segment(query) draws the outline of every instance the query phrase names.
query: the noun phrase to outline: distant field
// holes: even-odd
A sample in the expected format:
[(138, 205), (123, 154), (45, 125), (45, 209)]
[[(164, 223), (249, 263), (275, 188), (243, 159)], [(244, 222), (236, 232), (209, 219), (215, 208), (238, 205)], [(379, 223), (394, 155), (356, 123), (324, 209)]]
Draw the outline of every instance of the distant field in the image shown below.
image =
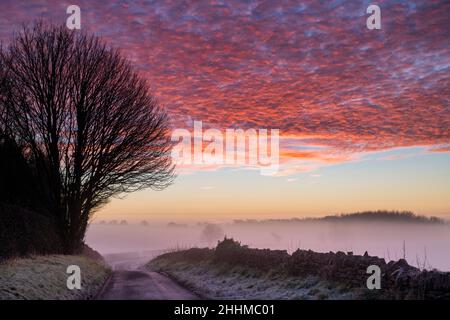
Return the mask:
[[(13, 259), (0, 264), (0, 300), (24, 299), (29, 300), (51, 300), (55, 299), (59, 300), (86, 299), (93, 298), (108, 276), (110, 269), (100, 262), (81, 256), (49, 255), (47, 256), (35, 256), (28, 258)], [(66, 283), (68, 275), (66, 272), (68, 265), (78, 265), (81, 270), (81, 290), (68, 290)]]

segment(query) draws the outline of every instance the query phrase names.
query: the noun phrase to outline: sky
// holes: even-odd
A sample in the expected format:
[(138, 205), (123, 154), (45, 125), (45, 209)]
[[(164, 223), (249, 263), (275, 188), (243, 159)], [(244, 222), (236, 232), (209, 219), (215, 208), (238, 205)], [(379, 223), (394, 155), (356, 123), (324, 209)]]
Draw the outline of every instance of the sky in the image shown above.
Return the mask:
[[(39, 19), (64, 24), (68, 16), (66, 7), (74, 3), (81, 8), (81, 29), (99, 36), (112, 47), (119, 48), (148, 82), (152, 93), (170, 114), (172, 127), (192, 131), (194, 121), (202, 121), (204, 127), (224, 132), (228, 128), (279, 129), (279, 171), (267, 177), (253, 167), (238, 165), (206, 164), (178, 165), (176, 182), (164, 191), (147, 190), (113, 200), (96, 214), (97, 219), (144, 219), (221, 220), (240, 218), (274, 218), (312, 216), (377, 209), (410, 210), (420, 214), (450, 217), (450, 36), (450, 1), (243, 1), (182, 1), (178, 0), (144, 1), (32, 1), (3, 0), (0, 5), (0, 39), (5, 45), (23, 23)], [(369, 30), (366, 26), (367, 8), (372, 3), (381, 7), (381, 30)]]

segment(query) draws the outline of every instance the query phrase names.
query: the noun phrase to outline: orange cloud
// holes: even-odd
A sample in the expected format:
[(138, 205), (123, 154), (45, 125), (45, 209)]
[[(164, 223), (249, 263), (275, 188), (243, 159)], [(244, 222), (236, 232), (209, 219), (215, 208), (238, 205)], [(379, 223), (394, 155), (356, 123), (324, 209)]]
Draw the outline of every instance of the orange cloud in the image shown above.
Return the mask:
[[(78, 1), (83, 16), (82, 29), (101, 35), (111, 46), (118, 47), (133, 62), (139, 72), (148, 79), (153, 92), (171, 115), (174, 128), (192, 128), (192, 120), (200, 120), (215, 128), (278, 128), (286, 143), (281, 145), (281, 156), (287, 172), (296, 172), (295, 164), (302, 160), (299, 171), (311, 166), (310, 161), (328, 164), (351, 161), (355, 154), (409, 146), (429, 146), (433, 152), (450, 152), (448, 145), (450, 141), (450, 39), (448, 35), (450, 2), (444, 0), (426, 1), (379, 1), (383, 11), (382, 29), (375, 32), (365, 29), (365, 7), (358, 1), (304, 1), (300, 4), (297, 0), (275, 1), (247, 1), (233, 0), (222, 3), (208, 0), (190, 1), (166, 0), (155, 2), (124, 2), (120, 4), (98, 1)], [(12, 31), (20, 27), (20, 23), (39, 17), (63, 23), (66, 17), (64, 7), (57, 1), (36, 0), (31, 7), (27, 2), (3, 1), (0, 13), (0, 38), (6, 42)], [(304, 151), (292, 146), (321, 146), (322, 150)]]

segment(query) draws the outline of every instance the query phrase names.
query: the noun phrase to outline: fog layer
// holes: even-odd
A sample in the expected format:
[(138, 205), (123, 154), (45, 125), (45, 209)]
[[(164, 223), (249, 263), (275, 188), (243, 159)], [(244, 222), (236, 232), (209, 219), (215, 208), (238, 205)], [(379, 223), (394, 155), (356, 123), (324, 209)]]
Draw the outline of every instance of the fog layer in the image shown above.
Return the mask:
[(375, 255), (390, 260), (395, 260), (405, 257), (410, 264), (417, 267), (429, 269), (434, 268), (445, 271), (450, 271), (450, 224), (395, 223), (377, 222), (344, 222), (304, 221), (291, 223), (284, 222), (258, 223), (200, 224), (151, 223), (131, 224), (92, 224), (89, 228), (86, 239), (87, 243), (102, 254), (181, 249), (193, 247), (212, 247), (216, 245), (217, 241), (225, 236), (233, 238), (248, 246), (258, 248), (283, 249), (291, 253), (299, 248), (322, 252), (335, 251), (353, 252), (353, 254), (362, 254), (366, 251), (371, 255)]

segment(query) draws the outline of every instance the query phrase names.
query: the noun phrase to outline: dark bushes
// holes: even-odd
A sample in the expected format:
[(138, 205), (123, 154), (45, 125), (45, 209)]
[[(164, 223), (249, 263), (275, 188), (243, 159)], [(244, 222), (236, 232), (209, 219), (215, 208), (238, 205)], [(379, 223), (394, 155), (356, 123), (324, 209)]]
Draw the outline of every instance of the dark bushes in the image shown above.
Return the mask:
[(376, 265), (383, 269), (385, 268), (386, 264), (385, 260), (380, 258), (367, 255), (362, 256), (360, 255), (346, 254), (343, 252), (332, 253), (334, 252), (324, 253), (320, 253), (309, 250), (297, 250), (292, 254), (286, 267), (287, 273), (294, 276), (311, 275), (316, 275), (324, 279), (345, 283), (349, 286), (358, 287), (365, 286), (365, 282), (368, 276), (366, 271), (368, 266), (372, 265)]
[(178, 261), (195, 262), (212, 259), (213, 250), (206, 248), (191, 248), (191, 249), (166, 253), (159, 256), (155, 259), (164, 259), (175, 262)]
[(45, 177), (36, 175), (35, 164), (27, 158), (25, 150), (13, 140), (0, 133), (0, 203), (4, 203), (17, 205), (21, 207), (27, 208), (45, 215), (49, 215), (50, 201), (48, 190), (42, 186), (46, 184)]
[(14, 141), (0, 133), (0, 260), (12, 257), (35, 254), (61, 253), (61, 241), (56, 228), (56, 223), (49, 213), (49, 198), (46, 189), (41, 186), (45, 178), (36, 176), (35, 168), (31, 161), (26, 158), (24, 150)]
[(281, 267), (285, 264), (289, 257), (287, 251), (283, 250), (255, 249), (251, 249), (246, 246), (241, 246), (240, 242), (225, 238), (223, 241), (218, 243), (214, 253), (214, 262), (219, 263), (228, 263), (233, 265), (237, 264), (264, 271), (268, 271), (272, 269)]
[(50, 254), (62, 252), (61, 240), (56, 231), (55, 224), (50, 218), (24, 208), (14, 205), (9, 205), (0, 203), (0, 260), (2, 260), (13, 257), (31, 254)]
[(225, 238), (223, 241), (219, 241), (215, 250), (214, 255), (214, 262), (220, 263), (239, 264), (245, 256), (245, 252), (246, 246), (241, 246), (240, 242), (234, 241), (233, 239), (229, 239)]

